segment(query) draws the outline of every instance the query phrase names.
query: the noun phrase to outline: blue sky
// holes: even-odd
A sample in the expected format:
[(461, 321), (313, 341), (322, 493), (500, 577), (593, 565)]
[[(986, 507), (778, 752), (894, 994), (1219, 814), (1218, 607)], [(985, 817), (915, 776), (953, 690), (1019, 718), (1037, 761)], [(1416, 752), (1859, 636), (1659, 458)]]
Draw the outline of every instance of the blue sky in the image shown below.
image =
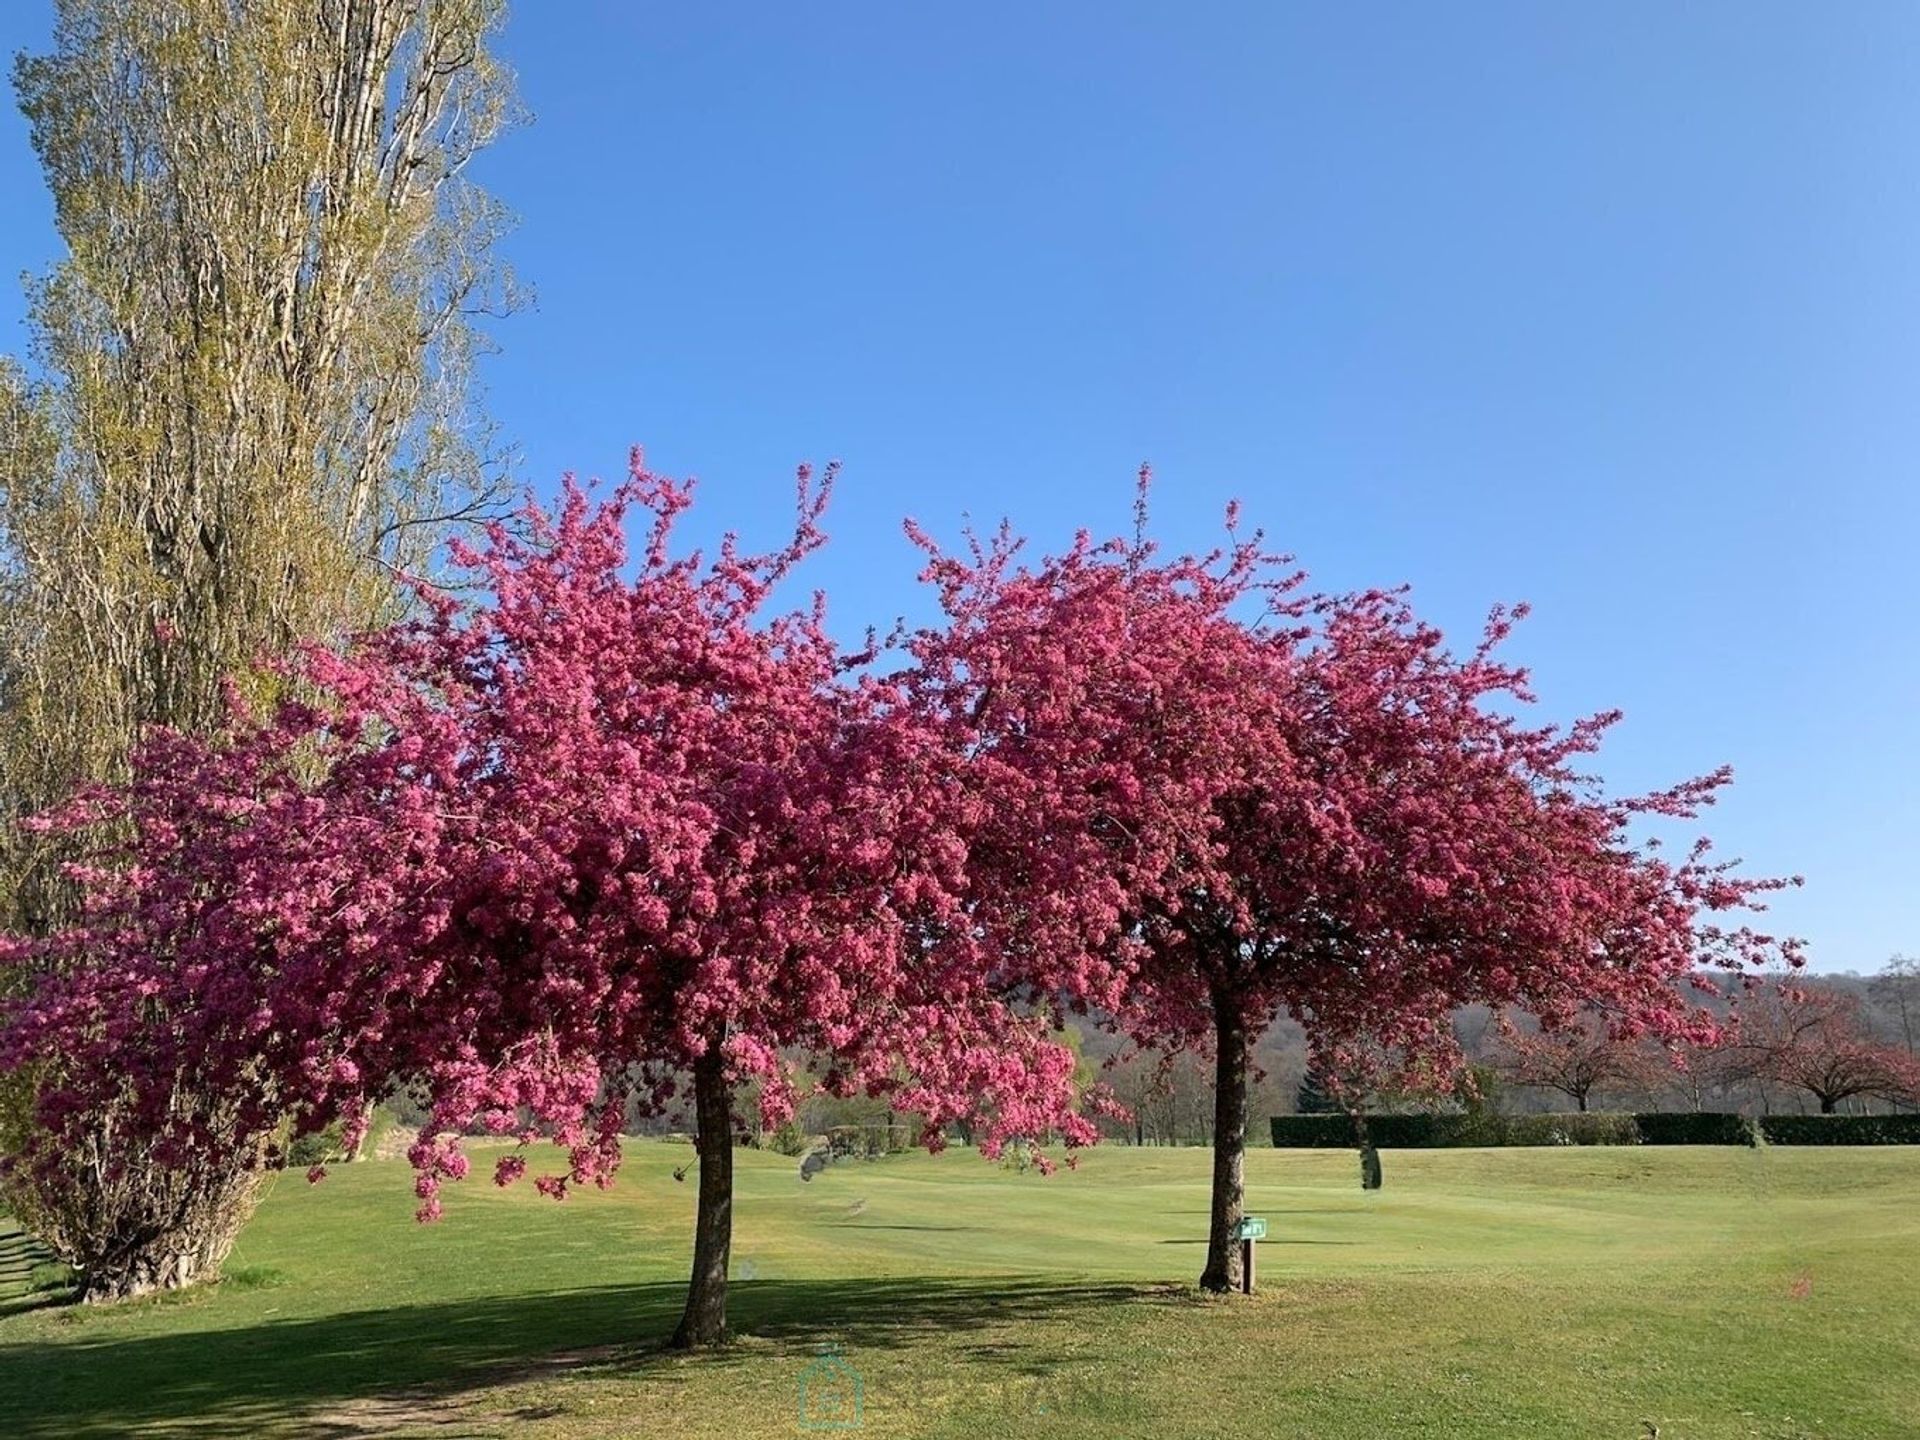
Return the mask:
[[(1622, 788), (1650, 785), (1730, 761), (1740, 778), (1709, 824), (1724, 851), (1809, 882), (1775, 909), (1825, 968), (1873, 968), (1895, 950), (1920, 951), (1920, 668), (1913, 563), (1920, 442), (1920, 9), (1905, 5), (1155, 5), (726, 7), (521, 1), (503, 44), (534, 117), (476, 172), (523, 217), (509, 257), (538, 293), (538, 308), (502, 324), (488, 376), (495, 411), (541, 487), (565, 470), (615, 474), (637, 440), (658, 469), (702, 476), (705, 520), (771, 540), (781, 529), (796, 460), (844, 460), (830, 551), (813, 570), (846, 630), (920, 610), (902, 514), (944, 531), (1006, 515), (1041, 543), (1126, 524), (1134, 467), (1155, 464), (1158, 528), (1171, 543), (1209, 543), (1231, 496), (1331, 586), (1412, 581), (1420, 605), (1464, 639), (1491, 602), (1528, 598), (1537, 610), (1515, 642), (1552, 714), (1626, 708), (1604, 769)], [(59, 251), (22, 121), (0, 116), (0, 272), (44, 267)], [(41, 46), (52, 6), (16, 0), (0, 11), (0, 49)], [(0, 290), (0, 350), (23, 348), (18, 292)]]

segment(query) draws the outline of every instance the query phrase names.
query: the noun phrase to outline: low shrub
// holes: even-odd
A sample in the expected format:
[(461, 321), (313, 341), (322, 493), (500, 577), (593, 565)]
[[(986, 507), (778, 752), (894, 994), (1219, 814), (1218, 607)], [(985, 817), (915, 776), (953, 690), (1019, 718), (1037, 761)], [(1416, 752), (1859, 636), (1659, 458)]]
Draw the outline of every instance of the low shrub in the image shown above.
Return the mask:
[(1761, 1131), (1769, 1143), (1783, 1145), (1859, 1145), (1920, 1144), (1920, 1114), (1891, 1114), (1887, 1115), (1767, 1115), (1758, 1121)]
[[(347, 1160), (344, 1125), (337, 1121), (321, 1130), (291, 1138), (282, 1149), (279, 1162), (283, 1168), (302, 1169)], [(367, 1133), (363, 1138), (357, 1152), (360, 1157), (374, 1157), (380, 1153), (382, 1140), (396, 1130), (396, 1115), (383, 1106), (375, 1108), (369, 1119)], [(497, 1131), (482, 1125), (469, 1129), (468, 1134), (496, 1135)]]
[(1297, 1114), (1272, 1116), (1271, 1121), (1272, 1144), (1277, 1148), (1352, 1148), (1355, 1144), (1354, 1128), (1350, 1119), (1343, 1114)]
[(323, 1130), (295, 1137), (285, 1146), (283, 1164), (289, 1169), (305, 1169), (326, 1164), (340, 1157), (342, 1133), (338, 1124)]
[[(1374, 1147), (1384, 1149), (1425, 1148), (1499, 1144), (1499, 1117), (1457, 1113), (1376, 1114), (1366, 1117), (1367, 1135)], [(1358, 1144), (1353, 1120), (1346, 1114), (1277, 1116), (1271, 1120), (1276, 1148), (1353, 1148)]]
[[(1502, 1117), (1482, 1113), (1389, 1114), (1366, 1117), (1368, 1137), (1376, 1148), (1429, 1148), (1497, 1145), (1501, 1143)], [(1347, 1121), (1348, 1144), (1352, 1144), (1353, 1129), (1351, 1121)]]
[(789, 1119), (770, 1132), (765, 1142), (768, 1148), (783, 1156), (798, 1157), (811, 1148), (812, 1141), (793, 1120)]
[[(1377, 1149), (1574, 1145), (1636, 1144), (1639, 1138), (1631, 1116), (1612, 1113), (1560, 1114), (1501, 1116), (1480, 1110), (1460, 1113), (1370, 1115), (1366, 1121), (1368, 1136)], [(1278, 1148), (1351, 1148), (1357, 1143), (1352, 1121), (1345, 1115), (1297, 1115), (1272, 1117), (1273, 1144)]]

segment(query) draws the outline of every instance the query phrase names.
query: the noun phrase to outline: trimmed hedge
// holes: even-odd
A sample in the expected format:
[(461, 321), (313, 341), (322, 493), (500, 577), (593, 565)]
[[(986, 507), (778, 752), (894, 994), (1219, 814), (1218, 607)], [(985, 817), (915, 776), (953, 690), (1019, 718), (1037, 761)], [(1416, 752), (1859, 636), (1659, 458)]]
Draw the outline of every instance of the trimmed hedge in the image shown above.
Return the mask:
[[(1347, 1116), (1336, 1114), (1297, 1114), (1271, 1116), (1272, 1142), (1276, 1148), (1353, 1148), (1356, 1142), (1354, 1128)], [(1376, 1136), (1375, 1145), (1381, 1143)]]
[(1640, 1143), (1640, 1135), (1632, 1115), (1613, 1112), (1558, 1113), (1500, 1117), (1505, 1133), (1500, 1143), (1511, 1146), (1574, 1145), (1631, 1145)]
[[(1632, 1116), (1613, 1113), (1582, 1113), (1503, 1116), (1480, 1112), (1376, 1115), (1367, 1117), (1368, 1138), (1380, 1149), (1569, 1145), (1613, 1145), (1639, 1142)], [(1352, 1120), (1344, 1115), (1293, 1115), (1271, 1117), (1273, 1144), (1278, 1148), (1354, 1148), (1355, 1136)]]
[(1729, 1112), (1643, 1112), (1634, 1116), (1641, 1143), (1652, 1145), (1758, 1145), (1762, 1138), (1758, 1124), (1754, 1118)]
[[(1859, 1116), (1773, 1115), (1757, 1119), (1725, 1112), (1593, 1112), (1507, 1116), (1477, 1113), (1380, 1115), (1367, 1117), (1368, 1138), (1380, 1149), (1570, 1145), (1853, 1145), (1920, 1144), (1920, 1114)], [(1355, 1131), (1350, 1117), (1337, 1115), (1277, 1115), (1270, 1119), (1275, 1148), (1355, 1148)]]
[(1887, 1115), (1768, 1115), (1760, 1119), (1759, 1125), (1768, 1143), (1784, 1145), (1857, 1145), (1920, 1144), (1920, 1114), (1891, 1114)]

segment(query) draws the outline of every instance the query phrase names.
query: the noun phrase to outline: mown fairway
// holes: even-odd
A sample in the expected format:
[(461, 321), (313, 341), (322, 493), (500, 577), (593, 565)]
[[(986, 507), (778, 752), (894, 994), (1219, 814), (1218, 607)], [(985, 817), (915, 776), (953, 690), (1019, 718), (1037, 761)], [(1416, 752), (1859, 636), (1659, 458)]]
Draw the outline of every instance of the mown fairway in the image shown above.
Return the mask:
[(1920, 1436), (1920, 1149), (1619, 1149), (1388, 1152), (1386, 1191), (1363, 1195), (1350, 1153), (1252, 1152), (1252, 1209), (1272, 1223), (1255, 1300), (1201, 1301), (1190, 1288), (1202, 1261), (1207, 1153), (1101, 1148), (1050, 1180), (1004, 1172), (967, 1153), (843, 1164), (804, 1186), (792, 1160), (742, 1153), (732, 1349), (692, 1358), (658, 1348), (677, 1313), (694, 1193), (669, 1173), (692, 1156), (686, 1147), (636, 1144), (617, 1190), (556, 1203), (476, 1181), (454, 1189), (443, 1224), (414, 1226), (408, 1171), (398, 1162), (341, 1167), (319, 1188), (281, 1177), (215, 1291), (113, 1311), (0, 1309), (0, 1435), (164, 1434), (677, 1437), (800, 1436), (802, 1378), (829, 1345), (861, 1378), (861, 1434), (929, 1436), (1559, 1437), (1710, 1437)]

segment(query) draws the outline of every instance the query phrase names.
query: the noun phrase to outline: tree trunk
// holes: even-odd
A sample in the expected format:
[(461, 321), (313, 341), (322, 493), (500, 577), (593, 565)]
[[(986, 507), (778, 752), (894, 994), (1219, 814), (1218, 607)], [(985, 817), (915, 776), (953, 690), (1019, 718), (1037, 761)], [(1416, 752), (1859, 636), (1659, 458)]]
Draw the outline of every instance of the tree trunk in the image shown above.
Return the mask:
[(113, 1247), (110, 1253), (75, 1264), (80, 1273), (80, 1299), (83, 1304), (110, 1304), (217, 1280), (245, 1221), (252, 1211), (259, 1177), (247, 1171), (213, 1197), (201, 1196), (195, 1204), (182, 1207), (185, 1212), (180, 1222), (152, 1230), (141, 1240)]
[(165, 1291), (177, 1290), (218, 1276), (220, 1265), (231, 1248), (231, 1236), (223, 1243), (183, 1244), (183, 1237), (174, 1233), (133, 1254), (94, 1266), (83, 1273), (80, 1299), (85, 1304), (111, 1304)]
[(1821, 1114), (1832, 1114), (1836, 1113), (1837, 1104), (1835, 1099), (1825, 1095), (1818, 1096)]
[(367, 1107), (359, 1112), (360, 1127), (358, 1135), (351, 1146), (347, 1148), (343, 1156), (343, 1163), (353, 1163), (366, 1158), (368, 1151), (368, 1141), (372, 1133), (373, 1115), (371, 1107)]
[(101, 1132), (66, 1153), (60, 1168), (39, 1169), (22, 1166), (9, 1177), (19, 1182), (0, 1194), (0, 1203), (77, 1272), (80, 1301), (89, 1304), (107, 1304), (215, 1280), (258, 1198), (262, 1182), (261, 1155), (198, 1153), (163, 1166), (146, 1146), (122, 1142), (105, 1126)]
[(1575, 1096), (1578, 1113), (1586, 1113), (1588, 1109), (1588, 1096), (1586, 1091), (1580, 1091)]
[(1215, 1116), (1212, 1140), (1214, 1155), (1208, 1259), (1200, 1284), (1205, 1290), (1229, 1294), (1239, 1289), (1242, 1277), (1240, 1246), (1235, 1233), (1243, 1214), (1245, 1140), (1248, 1109), (1247, 1082), (1247, 1039), (1244, 1020), (1230, 995), (1215, 994), (1216, 1047)]
[(731, 1095), (725, 1076), (725, 1061), (716, 1043), (694, 1066), (699, 1176), (694, 1260), (686, 1308), (672, 1342), (675, 1348), (686, 1349), (717, 1346), (726, 1339), (726, 1306), (731, 1237), (733, 1173)]

